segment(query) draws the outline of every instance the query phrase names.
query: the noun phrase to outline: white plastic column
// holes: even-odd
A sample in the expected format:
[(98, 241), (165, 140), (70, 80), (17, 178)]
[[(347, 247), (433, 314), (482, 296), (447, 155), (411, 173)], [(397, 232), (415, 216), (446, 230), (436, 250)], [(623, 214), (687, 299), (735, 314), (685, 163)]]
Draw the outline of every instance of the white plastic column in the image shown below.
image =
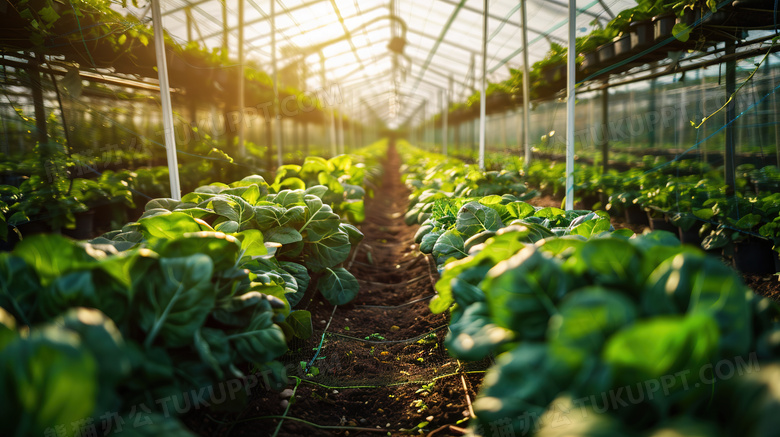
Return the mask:
[(275, 116), (273, 124), (276, 147), (277, 151), (277, 166), (280, 167), (283, 165), (282, 138), (282, 132), (281, 118), (279, 105), (278, 82), (278, 74), (276, 52), (276, 37), (275, 14), (275, 5), (276, 1), (271, 1), (270, 10), (271, 43), (273, 90), (274, 108)]
[(530, 163), (531, 159), (530, 128), (530, 64), (528, 58), (528, 43), (527, 20), (527, 0), (521, 0), (522, 30), (523, 52), (523, 121), (524, 143), (524, 166), (527, 168)]
[(576, 0), (569, 0), (568, 46), (567, 102), (566, 155), (566, 177), (565, 210), (572, 210), (574, 203), (574, 151), (575, 139), (574, 135), (575, 125), (575, 96), (576, 52), (575, 48), (576, 30)]
[(181, 200), (181, 191), (178, 168), (174, 130), (171, 98), (170, 95), (170, 87), (168, 77), (161, 12), (159, 0), (152, 0), (152, 14), (154, 34), (154, 40), (160, 88), (164, 134), (164, 138), (167, 154), (167, 160), (169, 171), (169, 176), (171, 191), (171, 198)]
[(481, 69), (482, 71), (480, 85), (480, 108), (479, 131), (479, 157), (478, 162), (480, 170), (485, 170), (485, 145), (486, 123), (486, 94), (487, 54), (487, 38), (488, 8), (488, 0), (483, 0), (482, 46), (481, 59)]
[(238, 124), (238, 143), (237, 152), (239, 157), (242, 158), (245, 156), (245, 127), (244, 110), (245, 106), (244, 91), (245, 86), (244, 75), (244, 64), (245, 60), (244, 41), (244, 0), (238, 0), (238, 62), (238, 106), (240, 121)]

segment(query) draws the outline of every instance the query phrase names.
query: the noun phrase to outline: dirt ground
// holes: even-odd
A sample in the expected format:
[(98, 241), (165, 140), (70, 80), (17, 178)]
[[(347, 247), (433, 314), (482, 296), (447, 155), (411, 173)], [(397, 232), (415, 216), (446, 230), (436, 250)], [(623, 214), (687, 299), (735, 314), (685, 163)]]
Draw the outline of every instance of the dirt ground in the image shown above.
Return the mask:
[(354, 302), (335, 308), (317, 294), (304, 308), (311, 311), (314, 328), (313, 338), (294, 345), (282, 362), (311, 361), (326, 329), (322, 349), (314, 363), (320, 375), (303, 376), (297, 386), (292, 378), (288, 388), (295, 390), (294, 400), (290, 405), (285, 418), (285, 395), (274, 391), (264, 391), (252, 396), (247, 407), (239, 413), (190, 414), (183, 420), (192, 429), (203, 436), (272, 436), (280, 424), (277, 436), (292, 436), (461, 435), (488, 363), (460, 363), (447, 355), (443, 343), (449, 321), (446, 314), (433, 315), (428, 308), (436, 277), (433, 261), (419, 252), (412, 239), (418, 226), (407, 226), (402, 222), (409, 193), (400, 180), (398, 154), (391, 148), (380, 189), (366, 204), (366, 220), (360, 227), (365, 236), (348, 268), (359, 280), (362, 289)]

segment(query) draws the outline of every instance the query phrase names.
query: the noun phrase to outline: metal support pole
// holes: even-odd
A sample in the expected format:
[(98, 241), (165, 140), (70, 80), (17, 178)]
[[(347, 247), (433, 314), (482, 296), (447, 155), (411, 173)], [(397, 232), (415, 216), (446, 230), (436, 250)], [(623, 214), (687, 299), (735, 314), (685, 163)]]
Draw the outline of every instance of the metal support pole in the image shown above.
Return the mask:
[(275, 140), (277, 144), (277, 166), (281, 167), (283, 164), (282, 145), (281, 118), (279, 107), (278, 80), (278, 74), (276, 50), (276, 33), (275, 8), (276, 0), (270, 2), (270, 18), (272, 70), (274, 107), (275, 121)]
[(527, 168), (530, 163), (531, 159), (530, 130), (530, 65), (528, 57), (528, 42), (527, 19), (527, 0), (521, 0), (522, 29), (523, 51), (523, 119), (524, 143), (524, 166)]
[(448, 156), (449, 140), (449, 122), (448, 118), (450, 102), (450, 97), (452, 93), (453, 85), (453, 79), (450, 75), (448, 82), (448, 89), (444, 91), (444, 105), (442, 117), (443, 128), (442, 129), (442, 147), (444, 156)]
[[(335, 123), (334, 118), (333, 111), (323, 106), (323, 110), (327, 116), (326, 118), (328, 125), (329, 131), (331, 156), (336, 156), (337, 154), (336, 142)], [(321, 66), (320, 70), (321, 74), (321, 85), (323, 90), (327, 88), (325, 69), (325, 60), (324, 56), (322, 52), (320, 52), (320, 62)]]
[(227, 56), (228, 52), (229, 40), (229, 33), (228, 20), (226, 0), (221, 0), (222, 24), (223, 25), (222, 32), (222, 52), (223, 56)]
[(601, 123), (602, 132), (601, 147), (603, 166), (603, 173), (606, 174), (608, 170), (609, 149), (609, 133), (608, 129), (609, 101), (609, 92), (607, 87), (602, 90), (601, 109)]
[[(725, 151), (724, 164), (725, 178), (725, 183), (730, 193), (735, 189), (735, 135), (736, 133), (733, 121), (736, 117), (736, 101), (732, 99), (727, 105), (726, 112)], [(725, 54), (729, 59), (726, 63), (726, 97), (729, 98), (733, 95), (736, 89), (736, 59), (730, 56), (735, 53), (736, 46), (736, 42), (732, 40), (726, 41)]]
[(567, 119), (566, 140), (567, 144), (566, 157), (566, 177), (565, 210), (572, 210), (574, 206), (574, 166), (575, 140), (574, 136), (575, 124), (575, 98), (576, 94), (575, 85), (576, 63), (576, 51), (575, 47), (576, 31), (576, 0), (569, 0), (568, 46), (567, 59), (568, 57), (567, 90)]
[(243, 117), (245, 105), (245, 85), (244, 64), (245, 60), (244, 43), (244, 0), (238, 0), (238, 59), (238, 94), (237, 103), (240, 119), (237, 127), (238, 131), (238, 137), (237, 154), (239, 158), (243, 158), (245, 155), (245, 118)]
[(162, 113), (163, 122), (164, 142), (166, 147), (171, 193), (171, 198), (181, 200), (181, 191), (178, 168), (174, 130), (173, 116), (169, 82), (168, 77), (166, 56), (161, 12), (159, 0), (152, 0), (151, 6), (152, 12), (154, 35), (154, 42), (156, 55), (158, 76), (160, 88)]
[(339, 154), (344, 154), (344, 116), (341, 105), (339, 105), (338, 136), (338, 146)]
[(485, 146), (486, 124), (486, 85), (487, 63), (487, 41), (488, 5), (488, 0), (483, 0), (482, 33), (481, 71), (480, 92), (479, 147), (479, 154), (478, 163), (480, 170), (485, 171)]

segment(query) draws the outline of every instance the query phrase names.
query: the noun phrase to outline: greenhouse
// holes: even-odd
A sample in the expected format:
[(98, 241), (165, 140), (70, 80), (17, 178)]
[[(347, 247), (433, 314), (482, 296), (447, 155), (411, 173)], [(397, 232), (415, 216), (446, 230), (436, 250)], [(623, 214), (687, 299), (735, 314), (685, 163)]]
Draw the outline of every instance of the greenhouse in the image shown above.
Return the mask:
[(774, 437), (780, 428), (780, 16), (778, 0), (161, 0), (0, 0), (0, 430), (13, 437), (182, 436), (305, 436)]

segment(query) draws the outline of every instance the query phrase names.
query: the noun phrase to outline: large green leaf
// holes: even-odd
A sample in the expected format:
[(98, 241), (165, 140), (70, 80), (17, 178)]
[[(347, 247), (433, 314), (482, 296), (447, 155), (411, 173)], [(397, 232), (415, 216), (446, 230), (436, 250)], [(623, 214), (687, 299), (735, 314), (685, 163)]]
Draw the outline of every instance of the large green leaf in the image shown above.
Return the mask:
[(344, 268), (336, 268), (332, 269), (328, 268), (319, 279), (317, 287), (324, 297), (333, 305), (342, 305), (347, 303), (354, 299), (357, 295), (359, 290), (359, 284), (353, 275)]
[(92, 354), (84, 347), (76, 333), (59, 330), (48, 330), (44, 332), (36, 332), (28, 338), (18, 337), (0, 351), (0, 421), (3, 425), (4, 434), (21, 437), (46, 435), (47, 429), (89, 418), (97, 408), (107, 408), (111, 406), (97, 406), (96, 401), (98, 390), (98, 367)]
[(236, 350), (241, 357), (250, 362), (259, 363), (265, 363), (279, 357), (287, 351), (287, 346), (283, 331), (278, 326), (273, 323), (273, 312), (264, 311), (255, 314), (246, 328), (231, 332), (226, 339), (233, 344)]
[(496, 231), (504, 225), (499, 216), (498, 212), (489, 207), (476, 202), (468, 202), (460, 208), (457, 215), (456, 228), (461, 234), (470, 236), (483, 231)]
[(233, 195), (220, 195), (210, 199), (206, 203), (212, 207), (217, 214), (230, 221), (238, 223), (239, 230), (250, 229), (250, 224), (255, 215), (255, 210), (252, 205), (241, 197)]
[(293, 311), (287, 316), (286, 321), (291, 328), (295, 336), (299, 338), (306, 339), (310, 338), (313, 334), (313, 328), (310, 311), (298, 310), (297, 311)]
[[(436, 260), (437, 264), (442, 264), (451, 258), (460, 259), (467, 256), (463, 239), (456, 230), (449, 230), (439, 236), (434, 245), (431, 253), (432, 253)], [(423, 240), (425, 243), (425, 238)]]
[(302, 235), (294, 228), (286, 226), (282, 226), (269, 229), (263, 233), (264, 239), (265, 241), (274, 242), (284, 245), (298, 242), (303, 240)]
[(158, 336), (170, 347), (179, 347), (191, 344), (194, 334), (202, 325), (214, 305), (217, 292), (211, 282), (213, 263), (207, 255), (196, 254), (186, 257), (161, 259), (141, 271), (134, 271), (133, 275), (136, 280), (134, 284), (138, 307), (139, 326), (148, 334), (144, 343), (147, 347), (153, 344)]
[[(697, 387), (684, 384), (676, 379), (676, 375), (686, 374), (704, 377), (706, 368), (717, 356), (719, 334), (717, 325), (709, 314), (699, 312), (688, 316), (666, 316), (638, 322), (628, 326), (611, 337), (605, 346), (603, 353), (603, 360), (613, 368), (613, 387), (624, 387), (644, 381), (657, 380), (674, 375), (673, 384), (667, 384), (663, 392), (654, 393), (654, 397), (648, 397), (645, 402), (655, 405), (660, 415), (667, 414), (673, 403), (684, 398), (693, 400), (700, 396), (707, 385)], [(646, 405), (642, 405), (644, 410), (648, 413)]]
[[(304, 246), (303, 259), (305, 266), (315, 272), (334, 267), (343, 262), (348, 258), (351, 248), (348, 233), (338, 230), (315, 240), (304, 240)], [(307, 232), (307, 238), (311, 237), (311, 232)]]
[(59, 277), (73, 271), (90, 268), (97, 265), (99, 259), (105, 258), (105, 253), (97, 250), (87, 251), (72, 240), (57, 234), (41, 234), (28, 237), (18, 243), (13, 253), (22, 259), (29, 265), (33, 267), (39, 276), (42, 285), (46, 286)]
[(521, 339), (538, 340), (543, 338), (546, 332), (549, 318), (557, 312), (556, 303), (570, 289), (571, 281), (561, 268), (559, 261), (544, 254), (529, 245), (510, 258), (499, 263), (489, 271), (481, 286), (485, 294), (493, 319), (497, 325), (515, 331)]
[(233, 236), (218, 232), (204, 232), (186, 233), (180, 237), (167, 241), (163, 242), (158, 246), (155, 249), (160, 256), (169, 258), (184, 257), (199, 253), (207, 255), (212, 259), (215, 271), (224, 271), (229, 269), (235, 265), (239, 252), (240, 245), (238, 240)]
[(316, 241), (333, 232), (338, 229), (340, 223), (340, 219), (338, 215), (334, 213), (329, 205), (325, 204), (318, 197), (311, 195), (306, 195), (304, 199), (307, 209), (306, 221), (299, 230), (302, 234), (306, 231), (306, 240), (310, 242)]
[(159, 239), (170, 240), (184, 235), (182, 234), (203, 231), (215, 231), (208, 224), (189, 215), (181, 212), (171, 212), (140, 219), (141, 231), (147, 240), (152, 241)]

